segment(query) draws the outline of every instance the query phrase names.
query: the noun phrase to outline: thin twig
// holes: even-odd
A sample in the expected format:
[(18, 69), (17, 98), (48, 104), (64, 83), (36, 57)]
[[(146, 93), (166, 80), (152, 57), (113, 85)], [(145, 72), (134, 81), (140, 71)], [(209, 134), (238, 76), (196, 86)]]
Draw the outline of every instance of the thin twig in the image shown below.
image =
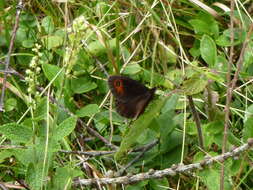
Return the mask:
[(83, 179), (79, 179), (74, 181), (75, 186), (76, 185), (90, 185), (98, 183), (102, 185), (115, 184), (130, 184), (138, 182), (145, 180), (150, 179), (160, 178), (168, 176), (174, 176), (177, 174), (185, 173), (187, 172), (191, 172), (195, 170), (202, 170), (204, 167), (215, 164), (215, 163), (220, 162), (222, 163), (229, 158), (236, 157), (237, 157), (242, 153), (252, 148), (253, 144), (253, 140), (251, 137), (249, 140), (248, 138), (248, 143), (246, 143), (241, 146), (223, 154), (213, 157), (209, 157), (202, 161), (197, 163), (186, 165), (180, 164), (182, 165), (174, 166), (170, 167), (172, 168), (167, 168), (163, 170), (150, 170), (149, 172), (141, 173), (135, 175), (129, 176), (130, 175), (120, 177), (110, 178), (103, 178)]
[[(116, 149), (115, 151), (77, 151), (65, 150), (61, 150), (58, 152), (69, 154), (73, 154), (84, 155), (92, 157), (99, 156), (107, 155), (116, 153)], [(156, 145), (158, 142), (158, 140), (156, 140), (152, 142), (141, 147), (139, 147), (137, 148), (132, 150), (132, 152), (144, 152)], [(22, 148), (26, 148), (28, 147), (22, 146), (19, 147)], [(0, 147), (1, 149), (1, 145)], [(130, 153), (131, 155), (131, 152)]]
[(27, 185), (25, 181), (21, 180), (14, 175), (13, 171), (9, 170), (8, 172), (11, 177), (15, 180), (23, 187), (28, 190), (30, 190), (29, 186)]
[[(226, 94), (227, 94), (226, 102), (226, 106), (224, 110), (225, 114), (225, 118), (224, 129), (222, 147), (222, 153), (225, 153), (226, 151), (227, 137), (228, 133), (229, 121), (230, 109), (230, 105), (232, 94), (231, 96), (232, 91), (231, 86), (231, 70), (233, 62), (234, 46), (233, 44), (234, 40), (234, 30), (233, 32), (234, 26), (233, 18), (234, 16), (234, 0), (231, 0), (230, 7), (231, 7), (230, 16), (230, 30), (231, 28), (230, 41), (231, 43), (229, 60), (228, 64), (227, 77), (226, 75), (227, 81), (227, 90)], [(224, 190), (224, 182), (225, 166), (223, 163), (221, 167), (220, 182), (220, 190)]]
[[(230, 77), (231, 67), (233, 60), (233, 46), (231, 46), (230, 53), (229, 62), (230, 72), (228, 69), (227, 82), (227, 87), (228, 85), (227, 93), (226, 106), (224, 112), (225, 110), (225, 118), (224, 133), (222, 147), (222, 151), (223, 153), (226, 152), (226, 148), (228, 132), (229, 122), (230, 108), (229, 110), (232, 97), (232, 94), (239, 76), (243, 63), (244, 55), (251, 35), (253, 30), (253, 24), (250, 25), (249, 31), (245, 40), (242, 47), (239, 58), (237, 62), (236, 67), (237, 68), (231, 83)], [(224, 178), (225, 168), (224, 163), (221, 168), (220, 183), (220, 190), (224, 190)], [(233, 25), (231, 20), (231, 26), (232, 30), (231, 35), (231, 43), (233, 43), (234, 38)], [(233, 15), (234, 1), (231, 1), (231, 19), (233, 19)]]
[(9, 190), (4, 184), (0, 183), (0, 189), (3, 190)]
[(199, 145), (202, 150), (204, 150), (204, 142), (203, 135), (202, 131), (201, 126), (199, 115), (196, 109), (193, 101), (192, 96), (187, 96), (189, 103), (189, 105), (191, 109), (196, 125), (198, 133)]
[(60, 152), (70, 154), (75, 154), (89, 156), (95, 157), (96, 156), (101, 156), (115, 153), (117, 151), (74, 151), (62, 150), (58, 151)]
[(14, 145), (0, 145), (0, 149), (26, 149), (27, 147), (26, 146)]
[[(15, 39), (19, 23), (19, 20), (21, 12), (23, 8), (23, 2), (24, 1), (20, 0), (19, 1), (17, 8), (15, 23), (13, 29), (12, 35), (11, 37), (10, 44), (7, 56), (6, 55), (5, 66), (5, 71), (8, 71), (9, 69), (10, 61), (10, 57), (13, 50), (14, 44)], [(3, 81), (1, 94), (0, 103), (0, 112), (3, 112), (4, 110), (4, 100), (6, 85), (5, 87), (8, 73), (6, 72), (4, 72), (4, 76)]]
[(125, 171), (127, 169), (135, 163), (142, 157), (143, 157), (145, 153), (151, 149), (156, 145), (157, 145), (159, 141), (158, 140), (154, 140), (153, 142), (149, 144), (142, 148), (142, 152), (139, 154), (132, 160), (123, 168), (118, 171), (116, 175), (117, 176), (121, 176)]

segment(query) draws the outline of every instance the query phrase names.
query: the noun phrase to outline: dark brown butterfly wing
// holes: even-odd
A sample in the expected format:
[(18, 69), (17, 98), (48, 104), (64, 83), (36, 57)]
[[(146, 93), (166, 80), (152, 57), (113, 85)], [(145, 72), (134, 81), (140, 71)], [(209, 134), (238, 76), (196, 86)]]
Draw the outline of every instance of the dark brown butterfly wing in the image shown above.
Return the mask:
[(127, 77), (118, 75), (114, 75), (116, 76), (110, 76), (108, 80), (109, 87), (113, 95), (115, 96), (116, 100), (115, 99), (116, 108), (117, 112), (122, 116), (129, 118), (136, 118), (141, 114), (144, 112), (145, 108), (153, 97), (154, 96), (155, 88), (151, 89), (149, 89), (140, 83), (139, 82)]

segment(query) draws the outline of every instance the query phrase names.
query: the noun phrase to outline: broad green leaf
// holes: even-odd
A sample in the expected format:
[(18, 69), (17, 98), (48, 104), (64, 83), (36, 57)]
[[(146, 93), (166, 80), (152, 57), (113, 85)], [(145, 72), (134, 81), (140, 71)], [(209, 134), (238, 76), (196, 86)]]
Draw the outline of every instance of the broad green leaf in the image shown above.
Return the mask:
[(11, 111), (17, 107), (17, 100), (13, 98), (10, 98), (6, 100), (5, 105), (5, 111), (8, 111), (6, 112)]
[(163, 107), (166, 100), (166, 98), (162, 99), (159, 99), (150, 104), (150, 109), (145, 113), (138, 118), (133, 124), (127, 133), (124, 137), (122, 141), (119, 149), (115, 156), (116, 160), (120, 160), (131, 146), (135, 143), (136, 143), (136, 139), (141, 135), (146, 128), (148, 128), (153, 119), (157, 116), (161, 109)]
[(54, 30), (54, 25), (53, 20), (51, 16), (46, 16), (48, 17), (43, 18), (42, 23), (42, 25), (46, 33), (49, 34), (53, 32)]
[(199, 19), (193, 19), (188, 22), (193, 26), (194, 30), (195, 33), (198, 34), (209, 34), (210, 32), (208, 25), (209, 24), (204, 21)]
[(91, 81), (85, 77), (79, 77), (81, 78), (77, 78), (71, 79), (71, 88), (74, 93), (79, 94), (85, 93), (90, 91), (96, 88), (97, 88), (97, 84), (96, 83)]
[(12, 141), (20, 143), (26, 143), (30, 141), (33, 133), (31, 129), (22, 125), (14, 123), (8, 123), (10, 124), (1, 125), (0, 128), (0, 133), (2, 134)]
[(90, 53), (95, 56), (99, 56), (105, 54), (108, 50), (109, 47), (112, 51), (113, 50), (116, 48), (116, 40), (115, 38), (110, 40), (106, 43), (108, 43), (108, 47), (107, 47), (98, 40), (90, 43), (87, 48)]
[(77, 118), (73, 116), (71, 117), (70, 117), (65, 120), (56, 128), (56, 133), (55, 131), (54, 138), (55, 140), (59, 140), (65, 137), (66, 136), (68, 136), (74, 129), (76, 125), (77, 119)]
[[(209, 168), (207, 167), (206, 169), (202, 170), (198, 173), (202, 182), (206, 185), (208, 190), (216, 190), (220, 188), (220, 167), (216, 167), (214, 166)], [(227, 170), (226, 173), (224, 181), (224, 189), (231, 189), (232, 187), (229, 182), (229, 175), (228, 177), (229, 172)], [(226, 166), (225, 168), (227, 168)]]
[(214, 81), (222, 83), (224, 82), (224, 78), (223, 80), (222, 76), (212, 72), (205, 72), (207, 78), (208, 78)]
[(244, 66), (242, 67), (246, 67), (246, 68), (251, 65), (253, 64), (253, 52), (252, 54), (253, 50), (253, 41), (250, 41), (248, 44), (246, 50), (245, 48), (244, 59)]
[(78, 177), (76, 176), (81, 176), (83, 175), (83, 171), (82, 173), (81, 169), (74, 169), (75, 167), (70, 163), (67, 164), (69, 165), (64, 165), (66, 166), (56, 168), (56, 171), (53, 179), (52, 180), (52, 185), (51, 189), (63, 190), (66, 189), (71, 189), (70, 187), (72, 184), (73, 178)]
[(42, 167), (38, 168), (38, 165), (36, 165), (32, 163), (31, 162), (28, 168), (27, 167), (26, 178), (26, 182), (28, 183), (29, 187), (35, 190), (39, 190), (41, 185), (41, 180), (43, 180), (42, 177)]
[(161, 190), (161, 187), (169, 187), (169, 183), (167, 178), (165, 177), (161, 179), (151, 179), (149, 182), (150, 186), (152, 189), (153, 190)]
[(48, 80), (50, 81), (54, 80), (53, 83), (57, 88), (61, 88), (62, 86), (62, 82), (64, 78), (63, 70), (58, 67), (58, 66), (45, 63), (42, 66), (43, 71)]
[[(163, 135), (162, 139), (161, 137), (160, 148), (160, 152), (162, 153), (173, 152), (176, 147), (181, 146), (183, 138), (182, 133), (183, 132), (175, 131), (177, 130), (172, 131), (176, 126), (172, 124), (173, 125), (167, 127), (170, 132), (166, 132), (167, 134), (168, 135)], [(164, 130), (160, 130), (165, 132), (165, 128)]]
[(191, 19), (189, 22), (193, 27), (196, 34), (201, 35), (206, 34), (215, 38), (217, 37), (219, 33), (219, 29), (217, 21), (214, 18), (214, 17), (209, 14), (201, 12), (196, 17), (196, 19)]
[(8, 150), (1, 150), (0, 153), (0, 163), (7, 161), (4, 159), (9, 158), (12, 156), (13, 156), (13, 155), (12, 151)]
[(31, 39), (27, 39), (27, 40), (22, 41), (22, 46), (26, 48), (31, 48), (35, 45), (34, 44), (35, 41)]
[(198, 93), (203, 91), (204, 90), (206, 86), (208, 81), (206, 80), (208, 79), (205, 79), (193, 77), (194, 78), (187, 79), (189, 80), (184, 81), (182, 88), (182, 89), (186, 95), (191, 95), (198, 94)]
[(142, 69), (140, 65), (138, 64), (128, 64), (125, 68), (123, 72), (123, 74), (128, 75), (133, 75), (140, 72)]
[(244, 124), (243, 131), (243, 138), (244, 142), (246, 142), (248, 138), (253, 138), (253, 117), (249, 117), (251, 118), (248, 118)]
[(221, 36), (219, 36), (219, 37), (216, 41), (217, 45), (222, 46), (226, 46), (224, 47), (228, 46), (237, 45), (241, 43), (245, 40), (246, 36), (246, 31), (238, 28), (234, 28), (233, 33), (234, 31), (234, 40), (232, 44), (231, 41), (231, 31), (233, 30), (229, 29), (225, 30)]
[(83, 117), (87, 116), (90, 117), (95, 114), (99, 112), (99, 106), (96, 104), (90, 104), (88, 105), (87, 105), (79, 110), (76, 111), (76, 115), (79, 117)]
[(63, 43), (63, 38), (61, 36), (53, 35), (49, 35), (51, 36), (46, 36), (42, 39), (44, 43), (48, 50), (50, 50), (54, 48), (56, 48), (62, 45)]
[(212, 38), (206, 35), (204, 35), (201, 40), (200, 47), (201, 56), (209, 66), (213, 67), (215, 65), (217, 57), (217, 52), (216, 45)]
[(249, 105), (246, 111), (244, 119), (244, 123), (250, 118), (253, 116), (253, 104)]
[(52, 184), (52, 189), (67, 189), (71, 189), (72, 182), (72, 178), (75, 177), (73, 174), (74, 173), (73, 166), (63, 166), (65, 167), (58, 168), (57, 167), (56, 172), (53, 179)]
[(174, 110), (177, 104), (179, 97), (179, 95), (177, 94), (173, 94), (170, 98), (166, 100), (165, 104), (162, 109), (161, 112), (164, 113), (165, 113), (171, 110)]
[(38, 121), (45, 119), (47, 115), (47, 104), (48, 100), (47, 97), (45, 97), (41, 98), (37, 103), (37, 106), (35, 111), (34, 114), (34, 119)]
[(15, 42), (22, 44), (23, 41), (27, 40), (27, 31), (28, 29), (23, 27), (19, 27), (17, 31), (16, 36)]

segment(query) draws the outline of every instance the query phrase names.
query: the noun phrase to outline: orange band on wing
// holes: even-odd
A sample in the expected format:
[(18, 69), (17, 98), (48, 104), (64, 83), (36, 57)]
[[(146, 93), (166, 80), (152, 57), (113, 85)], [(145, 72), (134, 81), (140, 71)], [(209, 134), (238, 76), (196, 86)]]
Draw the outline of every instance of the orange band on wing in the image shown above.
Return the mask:
[(124, 89), (123, 85), (122, 80), (115, 80), (113, 84), (115, 89), (117, 93), (117, 94), (122, 95), (124, 94)]

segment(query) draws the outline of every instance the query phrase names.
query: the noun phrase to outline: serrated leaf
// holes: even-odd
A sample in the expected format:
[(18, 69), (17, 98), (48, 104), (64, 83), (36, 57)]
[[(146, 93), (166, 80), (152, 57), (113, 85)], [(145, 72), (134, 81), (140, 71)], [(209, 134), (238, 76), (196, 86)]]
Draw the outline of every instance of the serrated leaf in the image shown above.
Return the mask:
[(201, 40), (200, 47), (201, 56), (209, 66), (213, 67), (215, 65), (217, 57), (217, 52), (216, 45), (212, 38), (207, 35), (204, 35)]
[(198, 78), (192, 77), (194, 78), (189, 79), (185, 81), (184, 82), (182, 88), (182, 89), (186, 95), (191, 95), (198, 94), (198, 93), (203, 91), (205, 88), (208, 82), (206, 79)]
[(42, 65), (42, 69), (45, 75), (49, 81), (55, 80), (53, 82), (53, 84), (58, 88), (60, 88), (61, 87), (62, 81), (64, 78), (63, 70), (58, 67), (58, 66), (45, 63)]
[(70, 117), (65, 120), (56, 128), (56, 133), (55, 131), (54, 138), (55, 140), (59, 140), (65, 137), (66, 136), (68, 136), (74, 129), (76, 125), (77, 119), (74, 115), (73, 117)]
[(123, 139), (121, 143), (120, 147), (118, 151), (115, 155), (115, 159), (118, 160), (122, 159), (124, 155), (131, 146), (135, 143), (138, 138), (143, 132), (146, 128), (148, 128), (153, 119), (157, 116), (164, 104), (167, 98), (163, 98), (165, 99), (160, 99), (155, 101), (150, 104), (150, 109), (138, 118), (133, 124)]
[(99, 106), (96, 104), (91, 104), (87, 105), (79, 110), (76, 111), (76, 115), (79, 117), (83, 117), (87, 116), (90, 117), (94, 114), (95, 114), (99, 112)]
[(33, 132), (32, 131), (31, 129), (22, 125), (14, 123), (11, 123), (7, 124), (0, 126), (0, 133), (2, 134), (12, 141), (21, 143), (25, 143), (29, 142), (29, 141), (32, 137)]

